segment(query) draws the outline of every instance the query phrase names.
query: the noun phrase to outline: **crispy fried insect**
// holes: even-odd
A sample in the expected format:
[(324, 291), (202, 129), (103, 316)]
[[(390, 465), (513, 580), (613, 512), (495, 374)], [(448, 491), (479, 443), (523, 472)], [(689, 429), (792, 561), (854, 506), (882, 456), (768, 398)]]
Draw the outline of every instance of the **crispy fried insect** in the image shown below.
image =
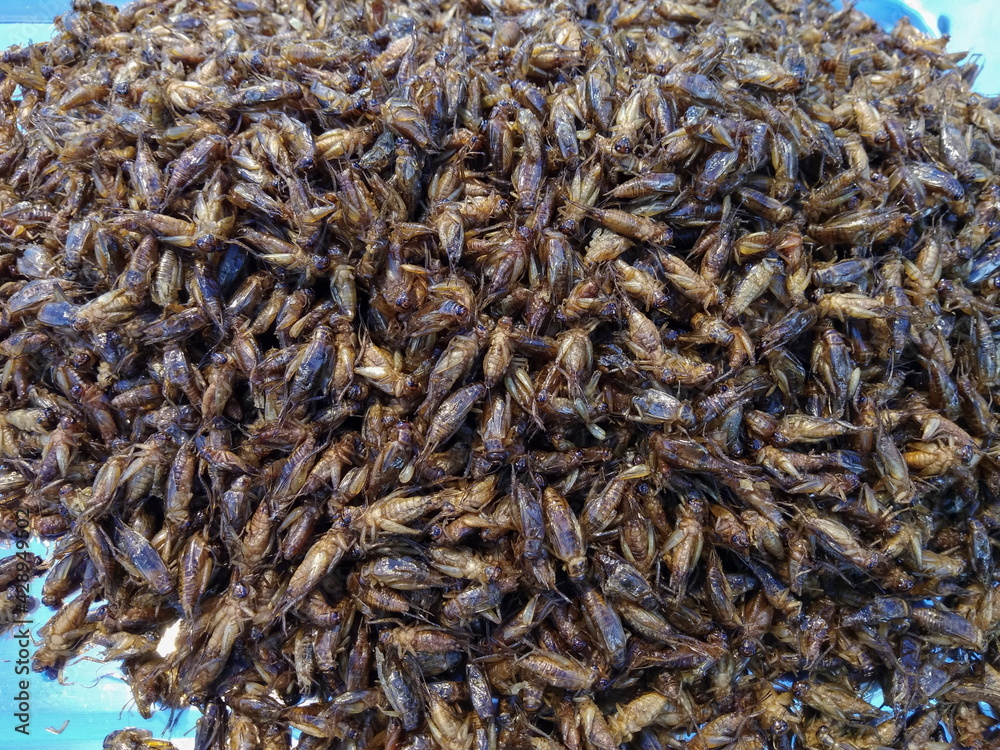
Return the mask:
[(571, 690), (586, 690), (592, 686), (596, 678), (596, 669), (592, 667), (586, 667), (574, 660), (556, 653), (536, 650), (526, 656), (518, 662), (518, 666), (524, 671), (536, 679), (546, 684)]
[(586, 573), (586, 544), (580, 522), (565, 498), (550, 486), (543, 490), (541, 504), (545, 522), (546, 537), (555, 557), (562, 561), (571, 580), (580, 582)]

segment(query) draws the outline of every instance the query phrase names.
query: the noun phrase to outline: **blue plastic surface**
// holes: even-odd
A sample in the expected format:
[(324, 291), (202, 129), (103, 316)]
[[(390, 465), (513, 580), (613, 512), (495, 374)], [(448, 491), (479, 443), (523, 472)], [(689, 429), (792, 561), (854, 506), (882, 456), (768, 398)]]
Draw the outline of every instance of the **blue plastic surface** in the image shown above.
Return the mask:
[(1000, 55), (994, 52), (1000, 32), (1000, 2), (996, 0), (857, 0), (854, 4), (857, 9), (871, 16), (886, 28), (892, 28), (901, 16), (907, 16), (916, 28), (935, 36), (946, 34), (950, 36), (948, 47), (950, 51), (969, 51), (981, 66), (982, 70), (973, 89), (987, 96), (1000, 96)]
[[(0, 748), (7, 750), (99, 750), (105, 736), (111, 731), (128, 726), (146, 728), (159, 738), (170, 738), (179, 750), (193, 748), (194, 724), (199, 714), (191, 709), (180, 714), (176, 725), (168, 732), (169, 712), (158, 712), (148, 721), (135, 712), (131, 693), (116, 665), (81, 660), (69, 665), (64, 672), (65, 685), (36, 673), (16, 674), (19, 646), (11, 634), (0, 638)], [(20, 680), (28, 680), (29, 710), (28, 735), (14, 730), (19, 723), (14, 717), (14, 701)], [(40, 606), (26, 618), (34, 634), (53, 611)], [(35, 541), (29, 549), (45, 559), (51, 550), (45, 544)], [(42, 579), (37, 579), (30, 588), (30, 596), (40, 599)], [(9, 547), (0, 544), (0, 558), (13, 554)], [(95, 657), (101, 655), (99, 649), (88, 655)], [(29, 645), (32, 655), (36, 648)]]
[[(3, 23), (29, 23), (50, 24), (54, 17), (64, 12), (70, 7), (70, 3), (65, 0), (36, 0), (32, 2), (26, 2), (22, 0), (0, 0), (0, 17)], [(119, 5), (123, 2), (115, 2), (111, 4)]]

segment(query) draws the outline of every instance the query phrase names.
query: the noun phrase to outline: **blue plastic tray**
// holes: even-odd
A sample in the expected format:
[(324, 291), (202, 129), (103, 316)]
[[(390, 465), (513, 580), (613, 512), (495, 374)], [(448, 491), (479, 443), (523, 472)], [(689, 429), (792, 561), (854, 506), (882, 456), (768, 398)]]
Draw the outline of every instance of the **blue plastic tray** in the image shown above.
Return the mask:
[[(115, 664), (103, 664), (91, 661), (79, 661), (68, 666), (63, 677), (68, 684), (62, 685), (37, 673), (17, 674), (20, 645), (11, 635), (0, 637), (0, 748), (7, 750), (100, 750), (105, 735), (116, 729), (132, 726), (148, 729), (158, 738), (169, 738), (179, 750), (190, 750), (194, 744), (194, 724), (200, 714), (193, 710), (184, 711), (172, 731), (167, 730), (169, 712), (157, 712), (150, 721), (143, 719), (134, 709), (131, 693)], [(28, 735), (15, 730), (21, 722), (13, 717), (20, 679), (29, 681)], [(40, 606), (27, 617), (33, 634), (51, 616), (52, 610)], [(51, 550), (43, 542), (31, 542), (30, 550), (45, 559)], [(37, 579), (30, 588), (30, 593), (36, 600), (40, 598), (42, 579)], [(13, 554), (9, 547), (0, 544), (0, 558)], [(33, 655), (34, 645), (27, 648)], [(101, 655), (99, 649), (92, 656)]]

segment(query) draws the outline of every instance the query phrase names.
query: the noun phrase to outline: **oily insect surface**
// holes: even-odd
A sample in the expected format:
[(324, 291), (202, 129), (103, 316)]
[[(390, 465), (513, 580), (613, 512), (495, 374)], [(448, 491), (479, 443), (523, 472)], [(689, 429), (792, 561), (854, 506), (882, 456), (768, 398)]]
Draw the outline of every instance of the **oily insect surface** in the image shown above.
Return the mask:
[[(9, 535), (25, 510), (34, 533), (58, 540), (50, 560), (29, 560), (57, 614), (43, 629), (33, 668), (54, 677), (78, 657), (120, 661), (140, 712), (198, 707), (197, 748), (289, 748), (355, 748), (985, 748), (997, 745), (999, 591), (995, 564), (1000, 493), (993, 400), (1000, 381), (1000, 203), (998, 103), (969, 92), (976, 68), (903, 23), (886, 33), (858, 12), (788, 1), (655, 2), (144, 2), (117, 8), (83, 1), (59, 19), (54, 39), (0, 56), (0, 520)], [(113, 750), (170, 747), (132, 728), (108, 736)], [(18, 562), (0, 561), (3, 611), (16, 611)], [(158, 654), (159, 637), (179, 620), (176, 651)]]

